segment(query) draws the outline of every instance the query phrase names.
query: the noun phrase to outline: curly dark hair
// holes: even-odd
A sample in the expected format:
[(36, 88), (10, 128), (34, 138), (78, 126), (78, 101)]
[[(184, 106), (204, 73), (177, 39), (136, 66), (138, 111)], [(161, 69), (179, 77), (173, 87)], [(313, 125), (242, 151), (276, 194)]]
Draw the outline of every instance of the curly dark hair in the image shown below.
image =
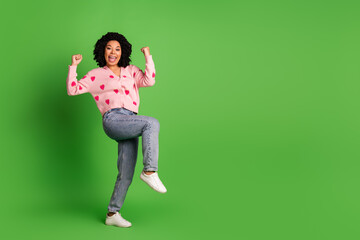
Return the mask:
[(105, 52), (105, 48), (108, 42), (112, 40), (116, 40), (120, 43), (121, 51), (121, 57), (118, 63), (119, 68), (120, 67), (127, 67), (131, 61), (130, 57), (132, 50), (132, 46), (123, 35), (116, 32), (108, 32), (108, 33), (102, 36), (96, 43), (94, 47), (95, 47), (93, 53), (94, 55), (94, 59), (99, 67), (103, 67), (106, 65), (106, 61), (104, 56)]

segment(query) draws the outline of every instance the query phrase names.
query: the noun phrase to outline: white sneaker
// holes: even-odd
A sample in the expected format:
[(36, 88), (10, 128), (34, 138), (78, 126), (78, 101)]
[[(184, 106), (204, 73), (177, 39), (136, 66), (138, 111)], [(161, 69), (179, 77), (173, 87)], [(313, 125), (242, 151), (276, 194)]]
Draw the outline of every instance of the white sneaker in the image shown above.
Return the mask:
[(109, 216), (107, 215), (105, 223), (107, 225), (114, 225), (120, 227), (130, 227), (133, 225), (130, 222), (121, 217), (120, 213), (118, 212), (117, 212), (111, 216)]
[(140, 177), (140, 179), (144, 181), (146, 183), (153, 189), (158, 192), (162, 193), (166, 193), (167, 191), (167, 190), (159, 178), (157, 172), (150, 174), (152, 175), (146, 175), (142, 170)]

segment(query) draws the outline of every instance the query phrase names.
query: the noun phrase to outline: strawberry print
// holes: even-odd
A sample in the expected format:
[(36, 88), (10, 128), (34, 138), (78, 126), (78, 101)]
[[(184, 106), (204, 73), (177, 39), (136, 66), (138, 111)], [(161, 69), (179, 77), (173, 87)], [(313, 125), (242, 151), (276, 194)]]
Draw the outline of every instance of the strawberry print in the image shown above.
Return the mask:
[(121, 67), (121, 73), (118, 68), (120, 74), (116, 74), (116, 72), (112, 72), (110, 68), (104, 66), (104, 69), (98, 68), (92, 70), (84, 75), (77, 75), (73, 68), (69, 72), (67, 80), (65, 83), (69, 95), (77, 95), (89, 92), (89, 94), (94, 100), (101, 113), (111, 108), (115, 108), (122, 107), (130, 109), (137, 110), (140, 104), (139, 91), (140, 87), (144, 87), (152, 85), (155, 81), (156, 75), (156, 71), (153, 65), (152, 61), (148, 61), (142, 69), (134, 65), (130, 65), (125, 71), (125, 68)]

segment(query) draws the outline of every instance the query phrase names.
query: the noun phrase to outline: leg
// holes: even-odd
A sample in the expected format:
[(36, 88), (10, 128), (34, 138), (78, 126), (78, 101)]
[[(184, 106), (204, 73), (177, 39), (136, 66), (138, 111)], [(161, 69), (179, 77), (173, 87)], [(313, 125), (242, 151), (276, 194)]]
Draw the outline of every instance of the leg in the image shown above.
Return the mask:
[(125, 197), (128, 189), (132, 181), (133, 176), (136, 163), (138, 148), (138, 138), (131, 138), (133, 139), (121, 140), (118, 141), (118, 162), (117, 160), (118, 173), (115, 185), (108, 208), (108, 212), (115, 212), (120, 210), (124, 202)]
[(143, 159), (144, 171), (157, 171), (158, 169), (159, 144), (159, 134), (160, 126), (159, 121), (152, 117), (144, 127), (142, 137), (142, 147)]
[[(104, 115), (103, 122), (104, 131), (109, 137), (119, 142), (119, 141), (138, 137), (142, 136), (143, 157), (144, 171), (141, 175), (140, 178), (156, 191), (163, 193), (167, 191), (165, 187), (160, 180), (157, 173), (155, 173), (158, 169), (158, 162), (159, 148), (158, 139), (160, 126), (158, 120), (154, 118), (146, 116), (126, 115), (121, 113), (122, 109), (118, 111), (113, 111)], [(144, 173), (154, 172), (149, 175)]]
[(159, 133), (160, 125), (157, 119), (150, 117), (146, 116), (130, 115), (124, 115), (114, 111), (109, 114), (103, 121), (103, 125), (105, 133), (111, 138), (117, 140), (117, 141), (142, 136), (142, 142), (143, 162), (145, 171), (158, 171), (159, 141)]

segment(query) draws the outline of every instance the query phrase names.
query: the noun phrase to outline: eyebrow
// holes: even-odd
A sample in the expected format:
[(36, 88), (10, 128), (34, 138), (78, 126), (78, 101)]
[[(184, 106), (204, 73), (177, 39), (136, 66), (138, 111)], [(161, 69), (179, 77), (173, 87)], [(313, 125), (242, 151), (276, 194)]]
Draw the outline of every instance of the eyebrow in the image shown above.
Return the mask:
[[(111, 47), (111, 45), (106, 45), (109, 46)], [(121, 46), (117, 46), (115, 47), (119, 47)]]

